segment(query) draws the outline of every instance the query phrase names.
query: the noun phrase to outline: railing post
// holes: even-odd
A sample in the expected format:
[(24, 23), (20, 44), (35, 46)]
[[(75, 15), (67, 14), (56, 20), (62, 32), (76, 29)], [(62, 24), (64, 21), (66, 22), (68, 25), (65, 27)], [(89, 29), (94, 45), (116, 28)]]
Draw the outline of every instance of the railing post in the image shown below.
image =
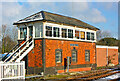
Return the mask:
[(18, 68), (17, 72), (18, 70), (18, 76), (20, 76), (20, 72), (21, 74), (20, 69), (21, 67), (19, 66), (21, 66), (19, 62)]
[(3, 73), (2, 69), (2, 65), (3, 63), (4, 62), (0, 61), (0, 81), (2, 80)]
[(25, 61), (22, 61), (23, 65), (23, 79), (25, 79)]

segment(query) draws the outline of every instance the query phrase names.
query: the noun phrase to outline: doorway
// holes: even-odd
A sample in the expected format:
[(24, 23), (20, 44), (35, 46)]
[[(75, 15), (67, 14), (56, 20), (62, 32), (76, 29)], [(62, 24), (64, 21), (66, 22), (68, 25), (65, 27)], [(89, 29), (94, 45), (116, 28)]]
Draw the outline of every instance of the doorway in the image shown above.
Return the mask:
[(33, 26), (29, 26), (29, 38), (33, 38)]

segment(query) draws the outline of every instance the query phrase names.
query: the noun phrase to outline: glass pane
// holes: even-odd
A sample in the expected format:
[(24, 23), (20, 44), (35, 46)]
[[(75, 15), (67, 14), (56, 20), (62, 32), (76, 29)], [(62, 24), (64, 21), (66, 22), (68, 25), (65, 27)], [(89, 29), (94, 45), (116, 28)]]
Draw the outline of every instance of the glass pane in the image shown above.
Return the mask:
[(87, 32), (87, 40), (90, 40), (90, 32)]
[(56, 62), (61, 62), (61, 51), (56, 51)]
[(53, 36), (55, 37), (59, 37), (59, 28), (55, 27), (53, 28), (54, 34)]
[(72, 29), (68, 29), (68, 38), (73, 38), (73, 30)]
[(85, 32), (81, 31), (80, 33), (81, 37), (81, 39), (85, 39)]
[(94, 40), (94, 33), (91, 33), (91, 40)]
[(67, 29), (63, 29), (62, 27), (62, 38), (67, 38)]
[(27, 28), (20, 28), (20, 38), (26, 38), (27, 36)]
[(48, 26), (46, 26), (46, 36), (52, 37), (52, 27)]
[(75, 30), (75, 38), (79, 39), (79, 31)]
[(40, 37), (40, 26), (36, 26), (35, 29), (35, 37)]
[(29, 37), (33, 37), (33, 26), (29, 26)]
[(76, 57), (77, 53), (76, 51), (72, 51), (72, 61), (75, 62), (77, 61), (77, 55)]
[(90, 51), (89, 50), (85, 50), (85, 61), (90, 61)]
[(74, 62), (76, 62), (76, 60), (74, 59), (71, 60)]
[(59, 56), (56, 56), (56, 58), (59, 58)]

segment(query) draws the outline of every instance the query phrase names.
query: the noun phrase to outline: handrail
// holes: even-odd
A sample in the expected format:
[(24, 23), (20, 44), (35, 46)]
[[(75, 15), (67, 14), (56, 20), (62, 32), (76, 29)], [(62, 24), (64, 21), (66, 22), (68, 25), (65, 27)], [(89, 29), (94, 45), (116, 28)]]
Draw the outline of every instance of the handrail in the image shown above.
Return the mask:
[(2, 59), (3, 62), (7, 56), (7, 54), (8, 56), (11, 51), (12, 53), (12, 49), (13, 50), (18, 46), (19, 46), (20, 43), (22, 43), (22, 41), (20, 42), (11, 49)]
[[(15, 60), (13, 59), (15, 58), (21, 53), (24, 51), (27, 46), (26, 44), (25, 48), (24, 46), (22, 50), (20, 50), (19, 54), (18, 54), (13, 58), (9, 61), (11, 61)], [(32, 40), (28, 45), (32, 44), (33, 42)]]
[(20, 47), (16, 49), (14, 53), (11, 55), (5, 60), (4, 61), (5, 63), (8, 59), (9, 61), (9, 58), (13, 56), (13, 54), (14, 56), (16, 52), (19, 51), (20, 48), (24, 46), (27, 42), (31, 40), (32, 38), (28, 40), (23, 43)]

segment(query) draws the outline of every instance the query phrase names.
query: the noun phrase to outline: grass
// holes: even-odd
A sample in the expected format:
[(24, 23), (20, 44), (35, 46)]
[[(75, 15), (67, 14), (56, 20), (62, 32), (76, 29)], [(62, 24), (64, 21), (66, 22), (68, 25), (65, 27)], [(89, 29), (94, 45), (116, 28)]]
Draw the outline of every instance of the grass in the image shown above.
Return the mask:
[(70, 76), (71, 75), (49, 75), (45, 77), (43, 78), (45, 79), (64, 79)]
[[(76, 72), (77, 73), (73, 72), (67, 73), (63, 73), (56, 75), (46, 75), (48, 76), (34, 78), (33, 80), (38, 80), (38, 79), (40, 80), (45, 79), (43, 80), (48, 80), (61, 79), (71, 79), (76, 78), (89, 77), (93, 77), (99, 75), (105, 74), (109, 72), (111, 70), (104, 70), (107, 68), (113, 68), (111, 67), (107, 67), (109, 66), (105, 67), (107, 66), (103, 67), (97, 67), (97, 70), (84, 71)], [(28, 76), (35, 76), (33, 75), (25, 75)]]
[(113, 67), (111, 66), (103, 66), (101, 67), (97, 67), (97, 70), (104, 69), (108, 69)]

